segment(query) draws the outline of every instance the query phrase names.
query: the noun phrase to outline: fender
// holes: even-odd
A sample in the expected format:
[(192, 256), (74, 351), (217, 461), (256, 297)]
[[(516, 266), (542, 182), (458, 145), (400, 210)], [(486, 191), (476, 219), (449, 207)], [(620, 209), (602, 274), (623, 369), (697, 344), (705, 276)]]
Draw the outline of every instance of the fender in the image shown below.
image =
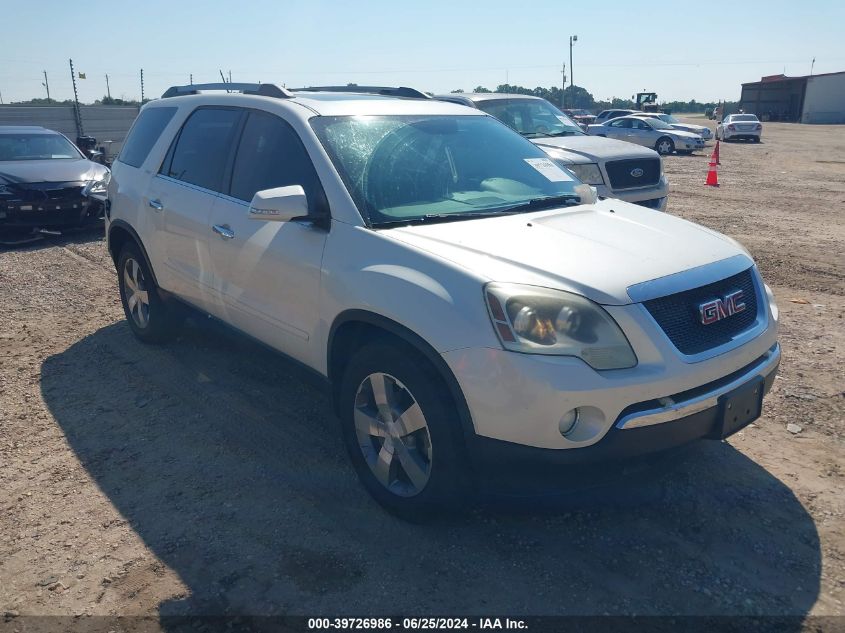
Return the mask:
[(112, 246), (111, 234), (117, 227), (129, 233), (133, 240), (140, 249), (148, 269), (152, 275), (154, 283), (159, 286), (154, 269), (145, 247), (140, 237), (133, 227), (125, 221), (120, 219), (110, 221), (107, 236), (108, 249), (116, 267), (119, 254), (114, 252)]
[(339, 385), (340, 376), (333, 376), (332, 352), (334, 348), (334, 338), (337, 331), (341, 326), (347, 323), (360, 323), (376, 327), (402, 340), (424, 356), (431, 364), (447, 386), (458, 411), (460, 423), (465, 440), (472, 438), (475, 434), (470, 412), (463, 393), (457, 380), (448, 365), (442, 357), (432, 346), (416, 333), (408, 328), (390, 319), (379, 314), (359, 309), (349, 309), (338, 314), (331, 326), (327, 343), (327, 365), (329, 381), (334, 385)]

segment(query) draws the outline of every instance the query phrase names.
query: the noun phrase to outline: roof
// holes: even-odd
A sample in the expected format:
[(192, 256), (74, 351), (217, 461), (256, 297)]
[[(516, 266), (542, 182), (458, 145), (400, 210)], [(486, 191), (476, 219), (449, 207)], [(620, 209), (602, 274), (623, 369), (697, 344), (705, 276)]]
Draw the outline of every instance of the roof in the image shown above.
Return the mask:
[(845, 74), (845, 71), (839, 71), (835, 72), (791, 77), (783, 74), (779, 74), (761, 77), (760, 81), (748, 82), (743, 83), (742, 86), (750, 86), (780, 82), (801, 81), (806, 81), (807, 79)]
[(54, 131), (40, 126), (10, 125), (0, 125), (0, 134), (15, 134), (19, 133), (42, 134), (58, 134)]
[(410, 99), (368, 94), (296, 91), (288, 98), (271, 97), (251, 94), (220, 92), (216, 91), (172, 97), (151, 102), (144, 107), (164, 107), (185, 103), (193, 103), (197, 105), (222, 105), (228, 103), (246, 106), (259, 100), (264, 104), (284, 108), (288, 104), (295, 104), (304, 108), (317, 115), (325, 116), (374, 115), (463, 115), (480, 114), (469, 110), (466, 106), (429, 99)]
[(454, 97), (461, 97), (475, 102), (491, 100), (514, 99), (539, 100), (543, 100), (542, 97), (516, 93), (497, 93), (452, 93), (439, 95), (435, 95), (435, 99)]

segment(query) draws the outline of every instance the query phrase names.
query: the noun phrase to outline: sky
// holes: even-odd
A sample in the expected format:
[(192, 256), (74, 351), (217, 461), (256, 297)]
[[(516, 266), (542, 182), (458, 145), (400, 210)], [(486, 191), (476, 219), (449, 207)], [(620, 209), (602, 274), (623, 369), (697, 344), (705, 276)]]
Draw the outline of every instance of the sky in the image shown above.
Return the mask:
[(460, 0), (382, 0), (289, 2), (284, 0), (204, 0), (66, 1), (0, 0), (5, 29), (0, 42), (0, 94), (4, 103), (46, 96), (42, 71), (47, 70), (51, 98), (62, 100), (73, 97), (68, 60), (87, 78), (77, 80), (80, 101), (89, 103), (105, 95), (107, 73), (112, 97), (136, 99), (141, 95), (140, 69), (144, 68), (144, 96), (156, 97), (173, 84), (220, 81), (220, 69), (235, 81), (271, 82), (292, 87), (349, 83), (410, 86), (435, 93), (508, 83), (530, 87), (560, 85), (562, 63), (570, 75), (569, 36), (579, 36), (573, 48), (574, 80), (599, 99), (629, 98), (638, 91), (657, 91), (660, 100), (738, 100), (741, 84), (770, 74), (807, 75), (815, 56), (814, 74), (845, 70), (844, 2), (827, 0), (786, 1), (774, 0), (657, 2), (548, 0), (464, 2)]

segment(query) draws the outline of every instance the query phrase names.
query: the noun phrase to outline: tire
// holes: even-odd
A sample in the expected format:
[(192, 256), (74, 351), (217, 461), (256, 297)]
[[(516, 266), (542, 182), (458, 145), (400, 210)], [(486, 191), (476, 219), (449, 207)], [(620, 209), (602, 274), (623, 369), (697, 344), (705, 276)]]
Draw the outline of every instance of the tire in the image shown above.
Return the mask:
[(659, 154), (664, 155), (668, 155), (672, 154), (675, 150), (675, 146), (673, 140), (670, 138), (665, 136), (659, 138), (655, 144), (655, 149)]
[(760, 137), (753, 137), (753, 139), (752, 139), (754, 143), (760, 143), (761, 141)]
[[(356, 352), (348, 364), (340, 384), (339, 405), (343, 437), (351, 460), (361, 483), (374, 499), (393, 514), (410, 521), (420, 521), (456, 508), (466, 496), (468, 471), (465, 461), (458, 413), (442, 379), (424, 357), (402, 342), (393, 340), (367, 344)], [(381, 407), (377, 407), (377, 400), (383, 401)]]
[(118, 279), (120, 296), (127, 322), (136, 337), (144, 343), (161, 343), (172, 339), (177, 333), (181, 315), (179, 309), (163, 301), (144, 258), (135, 244), (130, 243), (123, 248), (118, 259)]

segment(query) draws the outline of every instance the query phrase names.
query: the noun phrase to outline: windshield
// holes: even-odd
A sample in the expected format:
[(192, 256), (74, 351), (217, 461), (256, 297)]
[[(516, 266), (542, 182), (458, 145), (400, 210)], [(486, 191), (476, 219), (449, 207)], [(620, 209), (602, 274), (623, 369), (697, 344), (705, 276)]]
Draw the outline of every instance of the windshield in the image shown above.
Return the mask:
[(48, 159), (77, 159), (81, 157), (80, 152), (64, 137), (58, 134), (13, 133), (15, 134), (0, 134), (0, 161), (14, 161)]
[(731, 119), (733, 121), (745, 121), (758, 122), (756, 115), (750, 114), (742, 114), (740, 115), (733, 115)]
[(516, 208), (541, 199), (576, 195), (574, 189), (581, 183), (568, 172), (560, 168), (539, 148), (489, 116), (397, 116), (341, 116), (312, 118), (311, 125), (334, 164), (363, 217), (373, 226), (402, 222), (418, 222), (434, 219), (472, 217), (481, 214), (515, 212)]
[(655, 129), (672, 129), (672, 127), (660, 119), (656, 118), (648, 118), (647, 120), (650, 125)]
[(544, 99), (495, 99), (476, 101), (477, 108), (494, 116), (518, 132), (528, 137), (569, 136), (585, 135), (581, 127), (561, 111)]

